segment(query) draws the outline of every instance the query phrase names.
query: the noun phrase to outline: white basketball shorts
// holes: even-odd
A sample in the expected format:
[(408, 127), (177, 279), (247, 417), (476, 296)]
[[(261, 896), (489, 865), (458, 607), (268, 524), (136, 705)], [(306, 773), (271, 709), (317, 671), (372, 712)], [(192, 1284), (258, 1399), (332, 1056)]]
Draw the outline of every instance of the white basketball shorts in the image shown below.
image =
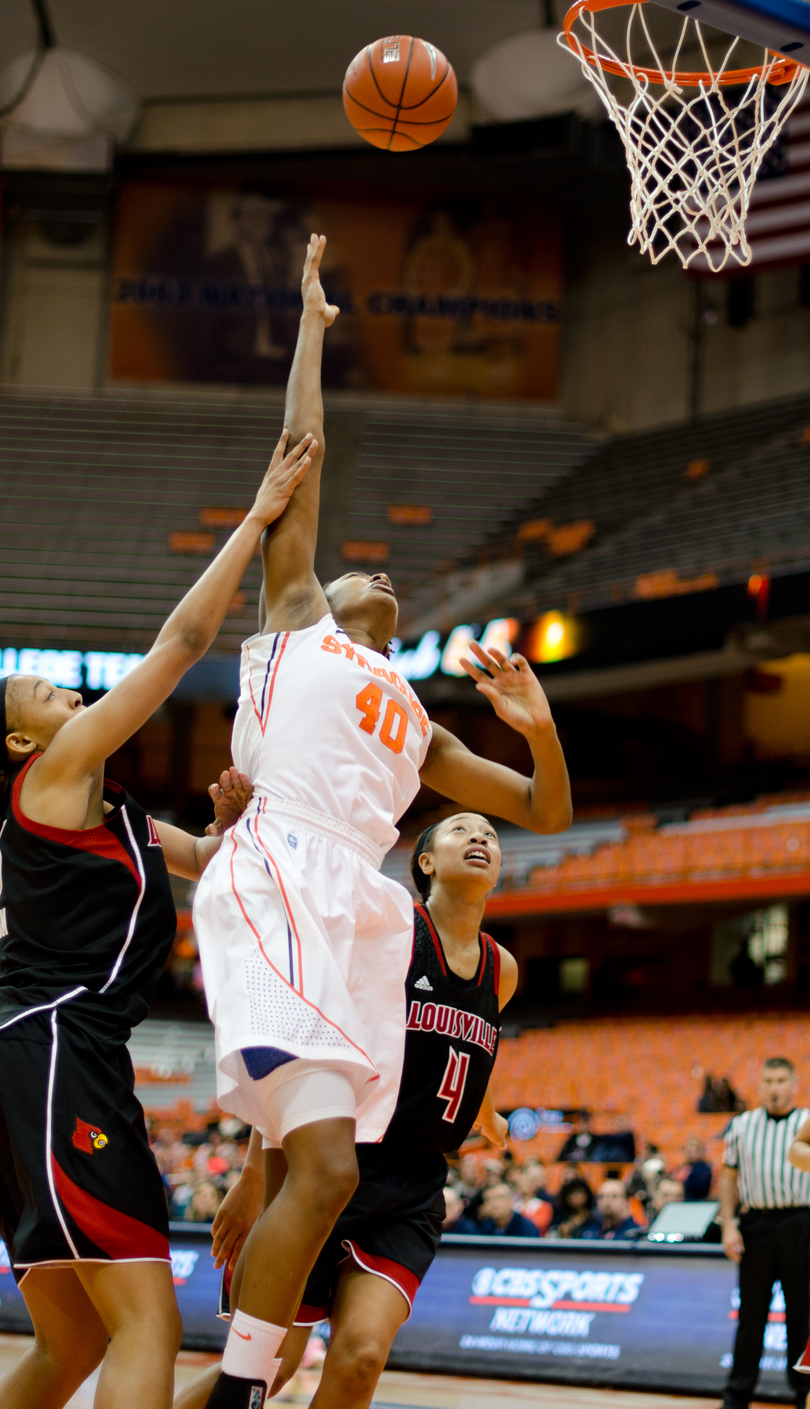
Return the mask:
[[(351, 827), (305, 806), (258, 797), (253, 800), (203, 874), (193, 907), (209, 1011), (216, 1030), (218, 1098), (222, 1108), (256, 1125), (258, 1082), (265, 1111), (268, 1091), (294, 1078), (299, 1060), (312, 1069), (335, 1068), (349, 1075), (357, 1098), (357, 1141), (374, 1142), (383, 1136), (397, 1100), (404, 1049), (405, 1013), (404, 985), (413, 942), (413, 908), (406, 890), (379, 874), (380, 850)], [(271, 1141), (280, 1141), (280, 1131), (257, 1125)]]

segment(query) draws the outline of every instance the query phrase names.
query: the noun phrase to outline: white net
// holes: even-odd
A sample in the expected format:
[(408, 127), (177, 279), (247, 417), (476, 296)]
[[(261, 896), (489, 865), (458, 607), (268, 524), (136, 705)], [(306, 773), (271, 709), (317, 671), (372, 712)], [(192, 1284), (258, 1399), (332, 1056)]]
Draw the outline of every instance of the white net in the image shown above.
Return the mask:
[[(758, 68), (732, 69), (731, 63), (740, 42), (735, 38), (719, 60), (697, 21), (678, 17), (681, 32), (663, 61), (647, 20), (645, 3), (629, 5), (622, 42), (613, 44), (597, 31), (596, 20), (604, 18), (581, 6), (557, 41), (579, 58), (583, 71), (593, 84), (624, 144), (631, 178), (631, 229), (628, 240), (657, 263), (672, 249), (686, 268), (692, 263), (717, 273), (730, 259), (743, 266), (752, 261), (745, 226), (752, 190), (763, 160), (804, 93), (810, 71), (760, 49)], [(679, 61), (695, 56), (703, 72), (679, 71)], [(634, 50), (645, 58), (644, 68), (632, 56)]]

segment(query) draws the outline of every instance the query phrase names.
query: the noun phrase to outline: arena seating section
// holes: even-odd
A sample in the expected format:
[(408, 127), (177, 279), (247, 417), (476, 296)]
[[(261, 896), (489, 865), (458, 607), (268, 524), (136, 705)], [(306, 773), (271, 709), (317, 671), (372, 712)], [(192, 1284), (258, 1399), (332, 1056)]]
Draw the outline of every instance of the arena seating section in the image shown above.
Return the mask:
[[(327, 431), (336, 481), (324, 491), (321, 568), (333, 575), (344, 561), (369, 568), (379, 563), (424, 610), (442, 596), (441, 574), (491, 560), (512, 561), (525, 580), (491, 601), (491, 614), (578, 603), (580, 608), (746, 578), (754, 563), (766, 561), (772, 573), (810, 563), (810, 534), (803, 488), (810, 465), (810, 398), (792, 398), (602, 441), (549, 411), (420, 405), (405, 418), (399, 409), (334, 397), (327, 403)], [(68, 395), (0, 394), (0, 470), (8, 487), (0, 569), (0, 603), (6, 631), (53, 646), (67, 644), (136, 650), (148, 643), (176, 600), (227, 535), (228, 527), (203, 511), (246, 509), (281, 426), (282, 405), (278, 395), (113, 393)], [(255, 625), (259, 563), (253, 564), (216, 645), (231, 652)], [(404, 505), (424, 511), (425, 522), (402, 523), (391, 512)]]
[[(498, 827), (503, 856), (500, 882), (490, 907), (499, 917), (509, 913), (510, 903), (521, 895), (521, 910), (526, 913), (526, 892), (532, 894), (545, 911), (553, 901), (614, 886), (656, 887), (673, 883), (696, 886), (755, 878), (764, 883), (772, 879), (775, 896), (790, 878), (806, 876), (810, 867), (810, 799), (775, 796), (744, 806), (697, 810), (682, 821), (660, 823), (655, 814), (639, 814), (611, 820), (577, 823), (561, 836), (540, 837), (505, 825)], [(410, 887), (410, 843), (402, 843), (385, 858), (384, 873)]]
[[(510, 553), (525, 538), (526, 580), (522, 590), (499, 603), (498, 609), (520, 612), (523, 602), (541, 600), (544, 607), (567, 608), (573, 599), (581, 610), (647, 595), (669, 595), (704, 577), (706, 586), (745, 580), (756, 562), (766, 562), (772, 572), (810, 563), (806, 485), (810, 464), (810, 400), (807, 396), (770, 402), (639, 433), (612, 437), (574, 473), (534, 501), (527, 513), (513, 519), (508, 534), (493, 535), (492, 552)], [(531, 523), (555, 525), (586, 523), (591, 525), (583, 548), (570, 557), (552, 551), (553, 539), (547, 532), (531, 537)]]
[[(28, 644), (138, 651), (148, 646), (172, 608), (235, 525), (217, 521), (216, 510), (242, 511), (249, 506), (282, 426), (282, 402), (278, 395), (119, 393), (51, 395), (0, 393), (0, 462), (6, 510), (0, 544), (0, 608), (7, 645), (18, 635)], [(363, 542), (383, 542), (385, 567), (406, 591), (429, 579), (467, 544), (476, 545), (542, 487), (553, 484), (594, 452), (594, 440), (548, 411), (412, 410), (407, 417), (334, 398), (327, 406), (326, 429), (335, 481), (324, 485), (319, 571), (333, 576), (343, 570), (341, 547), (351, 539), (355, 549), (348, 561), (366, 567)], [(255, 628), (261, 566), (252, 563), (215, 647), (233, 653)], [(391, 504), (428, 506), (432, 521), (423, 527), (393, 525), (386, 515)], [(501, 473), (508, 453), (510, 474)]]
[[(697, 1105), (707, 1072), (726, 1077), (750, 1106), (757, 1103), (758, 1072), (764, 1058), (787, 1054), (798, 1068), (801, 1102), (810, 1102), (810, 1028), (805, 1015), (761, 1015), (742, 1017), (677, 1017), (660, 1020), (630, 1017), (561, 1022), (551, 1029), (523, 1033), (520, 1037), (503, 1040), (494, 1077), (495, 1098), (499, 1108), (587, 1109), (593, 1112), (593, 1127), (599, 1132), (633, 1129), (637, 1143), (649, 1139), (658, 1145), (669, 1168), (681, 1162), (683, 1141), (691, 1134), (707, 1140), (707, 1156), (716, 1167), (723, 1153), (719, 1137), (731, 1118), (728, 1114), (698, 1114)], [(541, 1132), (518, 1150), (534, 1151), (550, 1162), (564, 1142), (559, 1133)]]

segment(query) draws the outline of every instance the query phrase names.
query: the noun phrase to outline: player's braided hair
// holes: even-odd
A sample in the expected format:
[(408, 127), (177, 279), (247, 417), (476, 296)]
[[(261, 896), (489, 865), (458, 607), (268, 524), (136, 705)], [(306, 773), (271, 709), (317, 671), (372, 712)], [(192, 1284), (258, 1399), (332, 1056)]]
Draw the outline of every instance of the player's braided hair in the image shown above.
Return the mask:
[(440, 823), (435, 823), (424, 830), (417, 840), (412, 852), (410, 865), (411, 873), (415, 887), (423, 901), (427, 901), (431, 888), (431, 876), (425, 873), (419, 865), (419, 856), (430, 849), (430, 844)]

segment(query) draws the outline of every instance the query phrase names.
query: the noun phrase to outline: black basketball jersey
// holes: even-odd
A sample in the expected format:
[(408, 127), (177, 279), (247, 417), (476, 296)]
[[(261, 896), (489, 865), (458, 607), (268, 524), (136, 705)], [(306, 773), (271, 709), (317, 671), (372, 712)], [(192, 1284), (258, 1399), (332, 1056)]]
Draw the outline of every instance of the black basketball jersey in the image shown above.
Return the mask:
[(154, 986), (163, 970), (175, 934), (176, 915), (165, 861), (154, 821), (116, 784), (104, 779), (104, 800), (113, 806), (101, 825), (85, 830), (68, 830), (39, 824), (23, 816), (19, 804), (20, 788), (32, 758), (15, 780), (9, 812), (0, 826), (0, 1033), (20, 1027), (27, 1013), (58, 1008), (60, 1023), (74, 1025), (102, 1042), (119, 1043), (127, 1040), (131, 1028), (145, 1017)]
[(501, 955), (494, 941), (483, 933), (479, 936), (480, 960), (475, 976), (467, 981), (454, 973), (447, 964), (440, 939), (424, 906), (414, 905), (414, 946), (406, 983), (407, 1019), (404, 1065), (396, 1109), (382, 1143), (444, 1153), (457, 1150), (470, 1131), (484, 1099), (497, 1052), (499, 1033), (498, 991)]

